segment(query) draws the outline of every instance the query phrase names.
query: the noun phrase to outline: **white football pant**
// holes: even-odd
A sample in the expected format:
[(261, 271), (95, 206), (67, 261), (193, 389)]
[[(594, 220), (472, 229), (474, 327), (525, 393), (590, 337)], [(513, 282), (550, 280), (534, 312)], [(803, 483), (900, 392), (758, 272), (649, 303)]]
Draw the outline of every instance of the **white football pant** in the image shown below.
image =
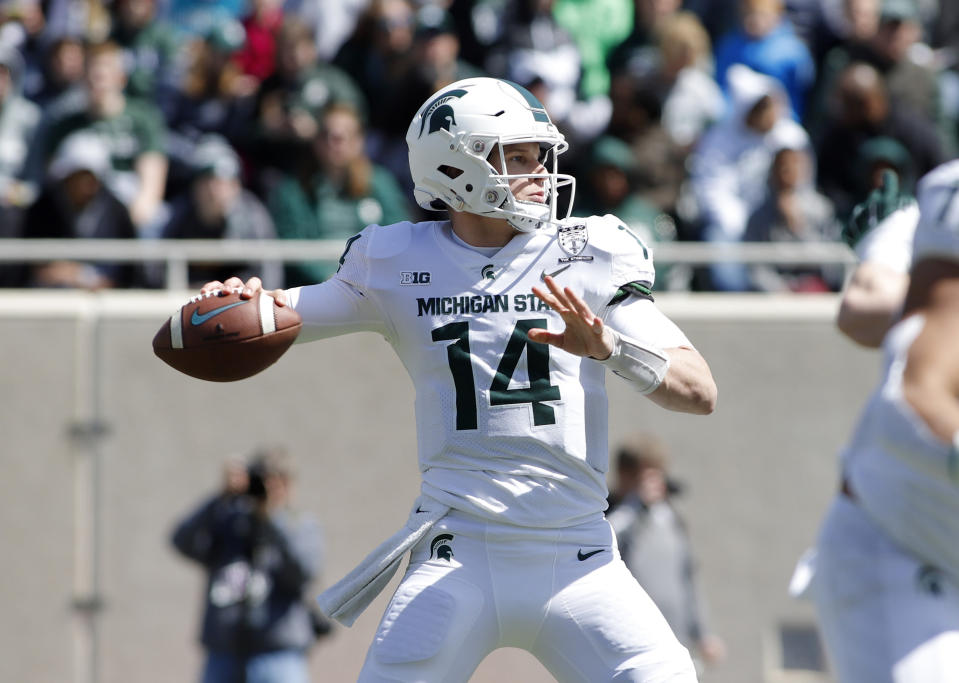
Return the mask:
[(940, 571), (917, 560), (887, 538), (859, 506), (841, 495), (831, 506), (820, 532), (812, 590), (826, 647), (840, 683), (956, 683), (959, 679), (959, 588)]
[(492, 523), (453, 511), (413, 548), (410, 566), (383, 616), (359, 679), (363, 683), (453, 683), (467, 681), (483, 659), (498, 647), (517, 647), (531, 652), (560, 683), (636, 682), (696, 683), (696, 674), (689, 654), (674, 636), (662, 615), (622, 562), (611, 528), (604, 519), (567, 529), (532, 529)]

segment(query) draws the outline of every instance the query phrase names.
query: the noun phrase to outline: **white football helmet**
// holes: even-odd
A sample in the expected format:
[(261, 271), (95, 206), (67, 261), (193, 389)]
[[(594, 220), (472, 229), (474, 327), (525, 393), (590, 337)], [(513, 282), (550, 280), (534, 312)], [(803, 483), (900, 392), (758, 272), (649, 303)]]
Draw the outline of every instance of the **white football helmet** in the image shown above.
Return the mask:
[[(565, 138), (551, 121), (542, 103), (526, 89), (512, 82), (491, 78), (480, 77), (457, 81), (435, 93), (419, 110), (412, 120), (406, 137), (415, 199), (424, 209), (462, 211), (505, 219), (518, 230), (531, 233), (546, 223), (558, 224), (561, 219), (557, 217), (557, 189), (569, 184), (571, 195), (565, 218), (570, 212), (576, 180), (570, 175), (557, 173), (557, 157), (568, 148)], [(500, 155), (500, 168), (506, 169), (503, 145), (533, 142), (540, 144), (544, 173), (513, 175), (499, 173), (488, 161), (492, 152)], [(546, 203), (518, 201), (509, 189), (510, 180), (521, 177), (542, 178), (546, 191)]]

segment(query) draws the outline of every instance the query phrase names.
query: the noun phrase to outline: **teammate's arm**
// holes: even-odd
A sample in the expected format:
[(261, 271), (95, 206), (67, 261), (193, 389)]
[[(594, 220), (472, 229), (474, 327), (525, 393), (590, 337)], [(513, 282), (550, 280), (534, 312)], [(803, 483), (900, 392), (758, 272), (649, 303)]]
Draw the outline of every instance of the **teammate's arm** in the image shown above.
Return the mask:
[(855, 207), (844, 231), (844, 236), (850, 244), (855, 244), (855, 249), (860, 261), (843, 291), (837, 321), (839, 330), (857, 344), (872, 348), (879, 347), (887, 331), (899, 318), (909, 281), (909, 270), (911, 263), (912, 242), (919, 219), (918, 205), (910, 195), (900, 193), (898, 179), (894, 172), (886, 170), (883, 175), (881, 185), (870, 193), (866, 199)]
[[(588, 356), (600, 361), (617, 362), (620, 353), (648, 354), (648, 373), (644, 371), (642, 391), (654, 402), (669, 410), (702, 414), (709, 414), (714, 410), (717, 397), (717, 388), (705, 359), (690, 345), (680, 330), (648, 300), (633, 299), (616, 305), (608, 317), (609, 326), (570, 288), (559, 288), (550, 276), (544, 278), (548, 291), (534, 286), (533, 293), (561, 315), (567, 327), (560, 333), (552, 333), (544, 329), (530, 330), (529, 336), (533, 341), (547, 343), (579, 356)], [(645, 349), (636, 346), (628, 347), (629, 340), (648, 338), (649, 329), (656, 329), (655, 338), (662, 341), (661, 347)]]
[[(910, 348), (903, 377), (903, 394), (905, 399), (936, 436), (944, 442), (959, 448), (959, 358), (956, 352), (956, 341), (959, 337), (959, 313), (954, 304), (948, 307), (944, 306), (933, 308), (925, 313), (926, 319), (922, 331)], [(954, 289), (959, 294), (959, 277)]]
[(890, 326), (898, 319), (909, 282), (909, 275), (880, 263), (872, 262), (864, 262), (857, 266), (843, 293), (837, 318), (837, 325), (841, 332), (858, 344), (872, 348), (878, 348)]

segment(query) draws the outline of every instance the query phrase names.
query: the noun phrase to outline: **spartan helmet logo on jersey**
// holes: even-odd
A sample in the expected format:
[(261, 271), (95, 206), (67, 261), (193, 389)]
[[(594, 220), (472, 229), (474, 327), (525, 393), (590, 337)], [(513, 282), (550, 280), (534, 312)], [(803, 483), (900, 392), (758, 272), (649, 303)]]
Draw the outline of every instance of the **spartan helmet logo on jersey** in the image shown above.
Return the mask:
[(452, 534), (445, 533), (437, 535), (432, 541), (430, 545), (431, 551), (430, 558), (444, 559), (449, 563), (453, 557), (453, 551), (450, 543), (454, 537)]
[[(557, 189), (569, 185), (571, 208), (575, 183), (571, 175), (557, 173), (557, 157), (568, 148), (565, 138), (551, 121), (542, 103), (526, 89), (509, 81), (482, 77), (458, 81), (439, 91), (424, 104), (413, 118), (406, 137), (415, 199), (422, 208), (434, 210), (454, 210), (507, 219), (518, 231), (531, 232), (548, 223), (559, 224), (561, 220), (557, 215)], [(499, 154), (500, 168), (506, 169), (503, 145), (536, 142), (541, 150), (542, 173), (514, 175), (498, 172), (489, 160), (492, 154)], [(546, 203), (517, 200), (509, 189), (511, 180), (522, 177), (542, 179), (546, 190)]]

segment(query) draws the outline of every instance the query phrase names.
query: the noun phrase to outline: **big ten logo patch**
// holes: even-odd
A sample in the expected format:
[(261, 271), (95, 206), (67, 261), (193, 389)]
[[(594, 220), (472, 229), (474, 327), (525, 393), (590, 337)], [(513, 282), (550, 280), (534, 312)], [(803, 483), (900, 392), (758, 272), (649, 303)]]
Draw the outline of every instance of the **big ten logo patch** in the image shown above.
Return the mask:
[(401, 271), (400, 276), (400, 285), (428, 285), (431, 281), (431, 273), (428, 271)]
[(436, 536), (431, 542), (430, 547), (431, 551), (430, 555), (430, 559), (442, 559), (448, 562), (452, 561), (453, 555), (452, 542), (454, 537), (452, 534), (444, 533)]

